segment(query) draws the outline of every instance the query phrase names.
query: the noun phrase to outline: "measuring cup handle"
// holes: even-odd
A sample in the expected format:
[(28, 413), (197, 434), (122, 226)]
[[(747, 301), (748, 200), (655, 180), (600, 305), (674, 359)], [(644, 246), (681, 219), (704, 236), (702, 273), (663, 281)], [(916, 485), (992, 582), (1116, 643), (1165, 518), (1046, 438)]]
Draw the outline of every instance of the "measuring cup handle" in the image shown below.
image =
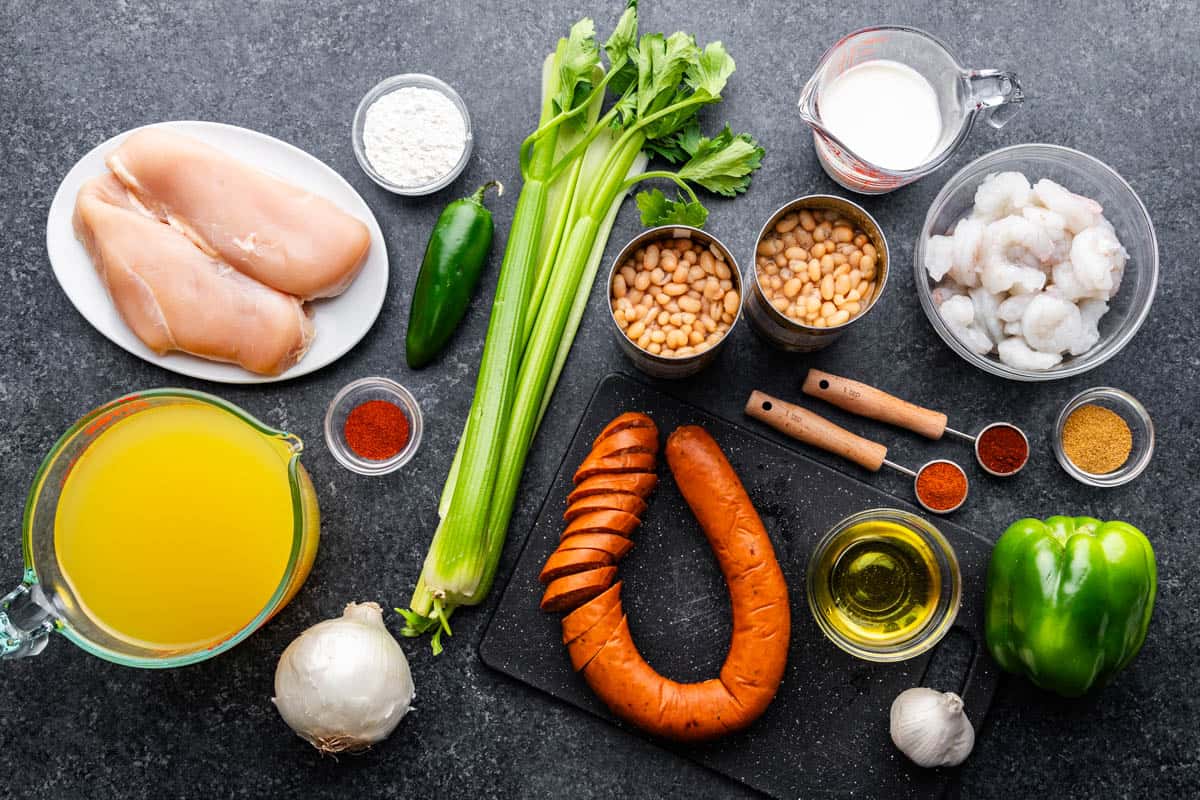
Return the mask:
[(863, 383), (811, 368), (803, 385), (804, 393), (824, 400), (852, 413), (907, 429), (933, 440), (940, 439), (946, 428), (948, 418), (945, 414), (918, 406)]
[(993, 69), (970, 70), (966, 77), (969, 88), (969, 101), (975, 111), (983, 115), (983, 120), (996, 129), (1002, 128), (1019, 110), (1024, 97), (1017, 75), (1013, 72)]
[(37, 655), (45, 648), (50, 632), (54, 630), (56, 617), (40, 586), (26, 581), (0, 599), (0, 659), (11, 659)]
[(882, 466), (887, 454), (887, 448), (850, 432), (816, 414), (798, 406), (785, 402), (759, 391), (753, 391), (744, 409), (746, 415), (763, 422), (797, 440), (842, 457), (873, 472), (878, 471)]

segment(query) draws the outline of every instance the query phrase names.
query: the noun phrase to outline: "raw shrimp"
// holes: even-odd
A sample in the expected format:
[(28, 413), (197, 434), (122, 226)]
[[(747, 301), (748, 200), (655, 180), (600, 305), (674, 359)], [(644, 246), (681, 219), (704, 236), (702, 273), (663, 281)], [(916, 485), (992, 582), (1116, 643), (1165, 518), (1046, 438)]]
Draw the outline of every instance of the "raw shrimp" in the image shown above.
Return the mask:
[(1128, 255), (1110, 228), (1097, 225), (1083, 230), (1076, 235), (1071, 245), (1070, 258), (1075, 279), (1084, 289), (1103, 294), (1106, 300), (1119, 284)]
[(1035, 351), (1029, 348), (1025, 340), (1019, 337), (1010, 337), (999, 343), (997, 349), (1001, 362), (1018, 369), (1041, 371), (1051, 369), (1062, 361), (1061, 355)]
[(982, 248), (983, 254), (982, 285), (994, 294), (1011, 290), (1019, 293), (1038, 292), (1045, 285), (1045, 276), (1039, 268), (1043, 260), (1049, 257), (1053, 250), (1053, 244), (1044, 230), (1023, 217), (1009, 216), (988, 225), (984, 232)]
[(953, 239), (948, 236), (934, 235), (927, 242), (925, 257), (925, 267), (931, 278), (935, 281), (939, 281), (949, 272), (953, 265), (953, 256), (954, 252)]
[(1066, 221), (1062, 214), (1038, 206), (1031, 205), (1022, 209), (1021, 213), (1023, 217), (1044, 230), (1053, 244), (1053, 251), (1050, 258), (1051, 263), (1057, 263), (1068, 259), (1071, 243), (1071, 236), (1066, 229)]
[(1032, 294), (1025, 294), (1010, 296), (999, 304), (997, 311), (997, 316), (1005, 322), (1016, 322), (1020, 320), (1029, 304), (1036, 295)]
[(1089, 198), (1072, 193), (1064, 187), (1048, 179), (1041, 179), (1033, 187), (1033, 194), (1043, 206), (1063, 216), (1065, 221), (1067, 230), (1076, 234), (1096, 224), (1097, 220), (1103, 213), (1103, 207), (1097, 202)]
[(978, 188), (975, 195), (973, 216), (983, 221), (993, 221), (1018, 212), (1032, 202), (1031, 186), (1026, 177), (1020, 172), (1003, 172), (990, 174)]
[(973, 209), (945, 234), (928, 239), (924, 266), (936, 284), (931, 296), (947, 328), (963, 346), (979, 354), (998, 352), (1003, 363), (1031, 370), (1047, 370), (1062, 362), (1063, 354), (1082, 355), (1099, 342), (1099, 322), (1119, 287), (1129, 258), (1100, 204), (1046, 178), (1032, 185), (1019, 171), (989, 174), (976, 189)]
[(999, 297), (983, 288), (973, 288), (968, 293), (974, 307), (974, 322), (975, 326), (985, 332), (993, 343), (1000, 341), (1003, 337), (1002, 322), (998, 316)]
[(940, 284), (931, 291), (931, 297), (936, 307), (939, 306), (952, 297), (962, 295), (964, 290), (954, 282)]
[(1021, 317), (1022, 335), (1030, 347), (1040, 352), (1058, 354), (1079, 347), (1084, 338), (1084, 329), (1080, 310), (1075, 304), (1049, 293), (1043, 293), (1034, 297)]
[(986, 225), (983, 221), (971, 218), (963, 218), (955, 227), (953, 235), (953, 266), (950, 274), (962, 283), (960, 276), (974, 273), (977, 269), (984, 232)]
[(983, 354), (991, 352), (994, 346), (990, 338), (981, 330), (973, 325), (974, 319), (974, 306), (969, 297), (958, 295), (945, 300), (940, 307), (939, 312), (947, 326), (956, 339), (973, 352)]
[(1109, 307), (1106, 301), (1099, 299), (1091, 299), (1080, 303), (1078, 307), (1080, 312), (1083, 330), (1079, 341), (1069, 349), (1070, 355), (1081, 355), (1091, 349), (1099, 341), (1100, 335), (1098, 328), (1099, 321), (1107, 312)]
[(1055, 265), (1052, 270), (1049, 290), (1066, 300), (1073, 302), (1082, 299), (1097, 296), (1097, 292), (1081, 284), (1075, 275), (1075, 269), (1071, 261), (1065, 261)]

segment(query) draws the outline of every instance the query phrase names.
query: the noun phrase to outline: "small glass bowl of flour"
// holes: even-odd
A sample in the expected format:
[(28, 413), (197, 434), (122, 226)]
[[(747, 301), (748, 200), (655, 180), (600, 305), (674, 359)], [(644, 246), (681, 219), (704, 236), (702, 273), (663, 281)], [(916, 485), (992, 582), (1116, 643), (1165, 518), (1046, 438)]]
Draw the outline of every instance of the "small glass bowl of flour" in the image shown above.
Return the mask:
[(442, 81), (427, 75), (414, 73), (394, 76), (377, 84), (364, 96), (355, 113), (353, 124), (354, 152), (363, 170), (380, 186), (394, 193), (409, 196), (427, 195), (444, 188), (462, 172), (472, 152), (473, 139), (470, 118), (466, 105), (454, 89)]

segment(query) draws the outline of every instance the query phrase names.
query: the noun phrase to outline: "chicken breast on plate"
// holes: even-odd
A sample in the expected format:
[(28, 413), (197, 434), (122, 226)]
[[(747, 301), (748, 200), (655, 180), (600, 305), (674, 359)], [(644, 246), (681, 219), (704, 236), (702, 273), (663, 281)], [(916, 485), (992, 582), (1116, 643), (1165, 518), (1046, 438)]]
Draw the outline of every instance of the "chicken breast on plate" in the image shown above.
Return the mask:
[(266, 375), (279, 374), (299, 361), (313, 339), (313, 325), (298, 299), (260, 283), (202, 252), (184, 235), (137, 208), (121, 182), (110, 173), (85, 183), (77, 197), (73, 221), (77, 236), (85, 246), (121, 317), (148, 348), (161, 355), (176, 350), (215, 360), (235, 363), (250, 371)]
[(153, 126), (130, 135), (107, 157), (107, 165), (142, 206), (192, 240), (199, 248), (269, 286), (307, 300), (338, 295), (349, 286), (364, 264), (371, 240), (366, 225), (325, 199), (271, 176), (193, 138)]

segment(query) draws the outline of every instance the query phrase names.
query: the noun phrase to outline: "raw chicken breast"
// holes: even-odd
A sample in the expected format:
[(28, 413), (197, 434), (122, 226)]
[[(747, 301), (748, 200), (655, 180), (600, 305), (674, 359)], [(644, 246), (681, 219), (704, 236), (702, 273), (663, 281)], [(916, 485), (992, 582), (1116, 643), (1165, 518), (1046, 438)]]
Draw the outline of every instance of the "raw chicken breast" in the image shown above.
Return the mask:
[(338, 295), (348, 287), (363, 266), (370, 242), (367, 226), (325, 199), (266, 174), (199, 141), (161, 128), (146, 128), (130, 136), (106, 159), (109, 167), (148, 211), (185, 234), (201, 249), (263, 283), (306, 300)]
[(264, 285), (204, 253), (180, 233), (136, 208), (121, 182), (110, 173), (85, 183), (77, 197), (73, 222), (77, 237), (83, 242), (120, 315), (143, 343), (160, 355), (176, 350), (215, 360), (235, 363), (254, 373), (271, 375), (280, 373), (300, 360), (313, 338), (313, 325), (298, 299)]

